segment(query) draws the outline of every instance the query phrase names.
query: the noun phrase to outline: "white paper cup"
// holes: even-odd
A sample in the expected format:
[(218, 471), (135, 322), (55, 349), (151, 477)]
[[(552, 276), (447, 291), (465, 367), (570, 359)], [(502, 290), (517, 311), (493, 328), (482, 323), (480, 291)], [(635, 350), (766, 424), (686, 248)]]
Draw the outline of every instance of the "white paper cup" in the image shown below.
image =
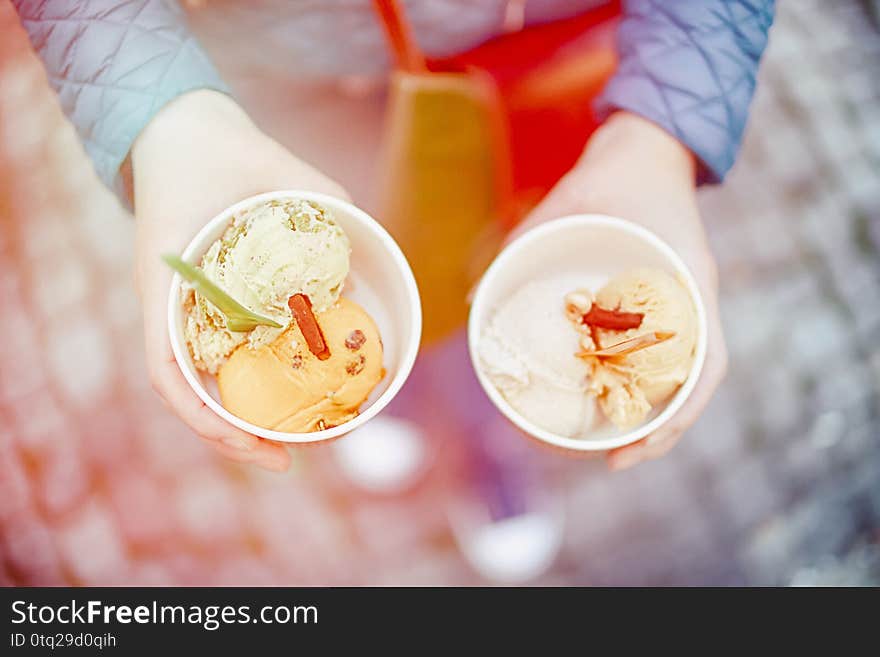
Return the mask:
[[(677, 412), (694, 389), (705, 360), (707, 344), (707, 326), (705, 308), (694, 277), (674, 250), (652, 232), (632, 222), (604, 215), (573, 215), (547, 222), (528, 231), (509, 244), (494, 260), (483, 276), (475, 292), (469, 316), (468, 339), (471, 359), (479, 381), (490, 399), (509, 420), (532, 437), (556, 447), (582, 452), (606, 450), (635, 442), (654, 432)], [(621, 431), (608, 422), (602, 422), (601, 412), (597, 413), (597, 428), (584, 438), (572, 438), (547, 431), (519, 414), (504, 397), (484, 372), (477, 351), (482, 330), (501, 303), (519, 289), (533, 280), (557, 278), (561, 281), (559, 293), (560, 303), (567, 292), (579, 287), (597, 290), (614, 275), (636, 267), (656, 267), (677, 275), (690, 293), (697, 313), (698, 333), (694, 363), (687, 379), (667, 402), (654, 409), (645, 423), (633, 429)]]
[(297, 190), (271, 192), (248, 198), (226, 209), (211, 220), (194, 238), (181, 256), (185, 261), (196, 265), (214, 241), (222, 235), (235, 214), (246, 208), (272, 200), (301, 199), (313, 201), (330, 210), (335, 220), (345, 231), (351, 242), (351, 268), (343, 291), (344, 295), (360, 304), (374, 319), (383, 340), (385, 376), (372, 392), (356, 417), (335, 427), (308, 433), (281, 432), (259, 427), (236, 416), (222, 406), (214, 378), (197, 370), (187, 347), (183, 331), (183, 310), (180, 295), (181, 277), (175, 273), (171, 286), (168, 305), (169, 332), (174, 356), (189, 384), (206, 405), (222, 418), (249, 433), (272, 440), (290, 443), (313, 443), (338, 437), (361, 426), (379, 413), (396, 395), (409, 375), (415, 360), (420, 342), (422, 317), (419, 295), (413, 274), (400, 248), (386, 230), (366, 213), (350, 203), (322, 194)]

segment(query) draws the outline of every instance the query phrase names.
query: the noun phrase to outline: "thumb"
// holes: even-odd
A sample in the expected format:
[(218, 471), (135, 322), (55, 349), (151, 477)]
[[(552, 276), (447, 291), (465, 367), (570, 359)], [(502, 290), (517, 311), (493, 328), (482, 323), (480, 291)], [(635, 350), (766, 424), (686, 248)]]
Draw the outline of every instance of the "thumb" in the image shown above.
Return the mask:
[(544, 198), (541, 202), (532, 209), (529, 213), (507, 236), (504, 242), (505, 246), (532, 228), (545, 222), (581, 211), (578, 206), (578, 202), (569, 191), (569, 186), (563, 178)]

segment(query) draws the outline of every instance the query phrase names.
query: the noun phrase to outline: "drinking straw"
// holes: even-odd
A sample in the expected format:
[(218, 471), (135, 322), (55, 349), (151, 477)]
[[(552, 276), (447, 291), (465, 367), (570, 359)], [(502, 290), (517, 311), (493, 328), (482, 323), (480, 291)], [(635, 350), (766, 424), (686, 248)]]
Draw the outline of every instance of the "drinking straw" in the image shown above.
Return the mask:
[(426, 72), (427, 68), (424, 56), (413, 38), (411, 28), (404, 14), (404, 10), (396, 0), (373, 0), (374, 7), (379, 15), (387, 36), (392, 53), (395, 57), (397, 69), (410, 73), (419, 73)]

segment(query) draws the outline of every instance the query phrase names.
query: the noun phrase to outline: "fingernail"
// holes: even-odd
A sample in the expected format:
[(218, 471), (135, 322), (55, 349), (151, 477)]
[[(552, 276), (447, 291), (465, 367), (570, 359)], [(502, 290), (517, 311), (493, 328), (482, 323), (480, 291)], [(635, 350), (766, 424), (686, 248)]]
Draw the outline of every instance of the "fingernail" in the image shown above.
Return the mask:
[(252, 441), (249, 441), (240, 437), (230, 436), (221, 438), (221, 442), (226, 445), (233, 448), (245, 451), (251, 451), (254, 449), (254, 445)]
[(663, 442), (667, 434), (664, 432), (655, 432), (647, 437), (645, 440), (645, 445), (654, 445)]
[(634, 452), (625, 452), (621, 455), (616, 455), (609, 460), (609, 469), (612, 471), (621, 471), (633, 466), (638, 462), (639, 458), (638, 454)]

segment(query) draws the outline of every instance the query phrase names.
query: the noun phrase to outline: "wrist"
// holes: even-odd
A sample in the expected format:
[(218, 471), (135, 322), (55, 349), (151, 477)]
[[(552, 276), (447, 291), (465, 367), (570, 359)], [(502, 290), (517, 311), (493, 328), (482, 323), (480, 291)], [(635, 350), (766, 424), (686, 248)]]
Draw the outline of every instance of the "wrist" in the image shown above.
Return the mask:
[(228, 95), (213, 90), (201, 89), (182, 94), (160, 109), (141, 132), (133, 144), (130, 153), (131, 194), (136, 210), (140, 208), (147, 197), (171, 183), (178, 183), (186, 178), (195, 186), (203, 184), (202, 178), (225, 161), (222, 154), (245, 150), (241, 143), (255, 143), (254, 137), (261, 134), (242, 108)]
[(185, 93), (171, 101), (159, 110), (142, 131), (133, 144), (131, 153), (133, 165), (137, 166), (139, 160), (146, 159), (154, 151), (167, 151), (168, 147), (181, 148), (190, 146), (201, 138), (212, 139), (216, 138), (218, 128), (227, 131), (234, 129), (257, 129), (241, 107), (228, 94), (208, 89), (199, 89)]
[(696, 177), (696, 160), (691, 151), (664, 129), (647, 119), (627, 111), (618, 111), (611, 115), (601, 127), (591, 137), (576, 167), (592, 170), (601, 167), (606, 169), (618, 167), (623, 170), (615, 173), (625, 173), (627, 169), (634, 175), (650, 167), (653, 175), (658, 175), (694, 188)]

